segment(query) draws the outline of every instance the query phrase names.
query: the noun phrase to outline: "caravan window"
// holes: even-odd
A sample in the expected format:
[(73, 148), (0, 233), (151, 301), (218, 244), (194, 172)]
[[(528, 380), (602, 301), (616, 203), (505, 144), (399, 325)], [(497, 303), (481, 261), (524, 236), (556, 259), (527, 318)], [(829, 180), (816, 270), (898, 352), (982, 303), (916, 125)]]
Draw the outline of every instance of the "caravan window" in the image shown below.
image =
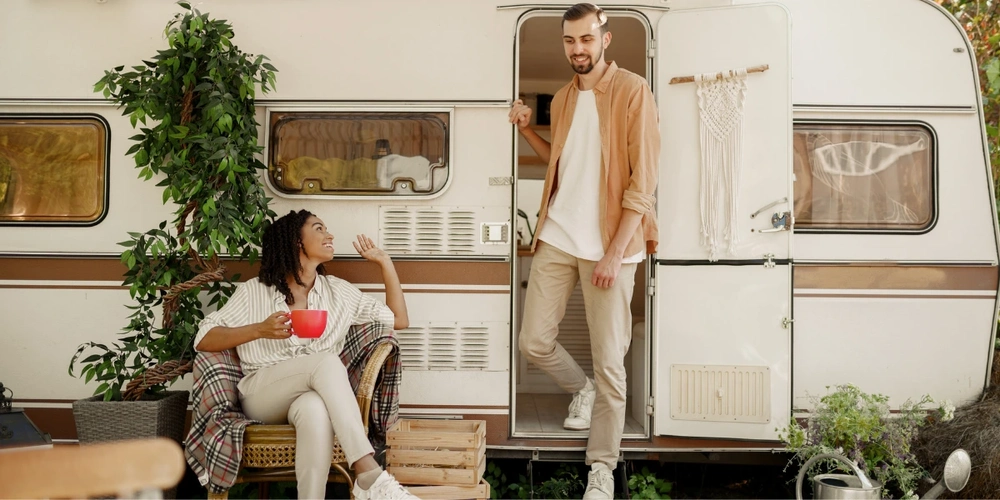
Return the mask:
[(65, 117), (0, 115), (0, 224), (30, 224), (91, 225), (100, 221), (106, 213), (109, 159), (108, 154), (108, 126), (102, 118), (90, 116)]
[(931, 227), (935, 216), (935, 170), (934, 136), (924, 125), (816, 124), (799, 124), (794, 126), (794, 168), (796, 179), (794, 185), (795, 229), (866, 231), (899, 231), (920, 232)]
[(297, 195), (431, 195), (443, 189), (449, 176), (448, 149), (449, 113), (404, 112), (274, 112), (270, 118), (269, 180), (278, 193)]

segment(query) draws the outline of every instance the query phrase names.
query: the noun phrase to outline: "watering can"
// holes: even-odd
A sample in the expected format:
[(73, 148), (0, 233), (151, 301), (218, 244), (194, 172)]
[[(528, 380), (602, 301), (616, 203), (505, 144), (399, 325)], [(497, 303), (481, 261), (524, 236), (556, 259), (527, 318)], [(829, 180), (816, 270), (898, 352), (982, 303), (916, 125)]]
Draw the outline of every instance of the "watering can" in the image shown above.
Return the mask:
[(823, 453), (810, 458), (802, 467), (798, 475), (796, 485), (796, 500), (802, 500), (802, 485), (806, 474), (812, 465), (816, 462), (823, 459), (836, 459), (850, 466), (855, 475), (839, 474), (821, 474), (813, 477), (813, 484), (814, 498), (819, 499), (881, 499), (882, 484), (878, 481), (870, 480), (856, 464), (840, 454), (832, 453)]
[(971, 474), (971, 458), (967, 452), (963, 449), (959, 448), (951, 453), (945, 463), (942, 479), (935, 484), (922, 498), (927, 499), (936, 499), (946, 488), (953, 493), (962, 490), (967, 484)]
[[(857, 465), (843, 456), (835, 453), (815, 455), (804, 464), (798, 475), (796, 485), (796, 499), (802, 500), (802, 486), (805, 475), (809, 469), (816, 461), (824, 459), (836, 459), (850, 466), (855, 475), (839, 474), (821, 474), (813, 477), (814, 499), (881, 499), (882, 483), (869, 479)], [(958, 492), (966, 486), (971, 472), (971, 458), (965, 450), (957, 449), (949, 455), (944, 468), (943, 477), (921, 498), (928, 499), (936, 499), (946, 488), (952, 492)]]

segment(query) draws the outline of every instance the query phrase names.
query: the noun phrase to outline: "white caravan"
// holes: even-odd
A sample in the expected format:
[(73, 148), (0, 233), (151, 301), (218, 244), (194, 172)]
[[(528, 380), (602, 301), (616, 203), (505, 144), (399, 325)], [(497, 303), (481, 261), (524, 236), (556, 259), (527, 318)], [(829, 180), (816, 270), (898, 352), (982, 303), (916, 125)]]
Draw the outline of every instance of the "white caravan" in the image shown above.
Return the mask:
[[(849, 383), (889, 396), (893, 405), (925, 394), (960, 404), (976, 398), (988, 383), (997, 317), (998, 271), (997, 225), (975, 60), (962, 28), (930, 0), (787, 0), (765, 3), (736, 0), (608, 0), (613, 40), (606, 57), (647, 78), (658, 100), (663, 143), (657, 205), (661, 236), (658, 253), (638, 267), (624, 452), (638, 455), (690, 451), (760, 451), (780, 448), (776, 430), (831, 385)], [(382, 293), (379, 276), (346, 242), (366, 232), (393, 255), (406, 293), (412, 326), (398, 333), (405, 368), (400, 399), (405, 416), (486, 419), (491, 453), (575, 453), (585, 447), (585, 434), (561, 429), (569, 397), (520, 357), (515, 343), (531, 256), (527, 246), (538, 205), (544, 168), (507, 120), (509, 104), (519, 97), (536, 106), (537, 129), (546, 134), (546, 102), (572, 75), (562, 52), (559, 19), (568, 2), (419, 1), (205, 0), (195, 7), (232, 22), (243, 51), (267, 55), (279, 70), (276, 91), (257, 101), (268, 189), (278, 215), (304, 206), (324, 219), (340, 242), (331, 271), (375, 295)], [(67, 375), (67, 363), (80, 342), (111, 342), (126, 322), (128, 300), (116, 243), (169, 217), (154, 182), (141, 182), (126, 151), (133, 131), (127, 119), (91, 90), (106, 68), (135, 64), (164, 47), (163, 26), (180, 8), (168, 0), (81, 0), (69, 3), (9, 0), (0, 23), (0, 153), (13, 159), (10, 183), (0, 201), (0, 379), (39, 425), (59, 440), (75, 437), (70, 404), (94, 389)], [(701, 241), (701, 120), (695, 83), (669, 83), (675, 78), (763, 65), (768, 69), (747, 76), (739, 191), (733, 191), (735, 246), (713, 261)], [(589, 345), (581, 298), (575, 295), (561, 324), (560, 340), (589, 370)]]

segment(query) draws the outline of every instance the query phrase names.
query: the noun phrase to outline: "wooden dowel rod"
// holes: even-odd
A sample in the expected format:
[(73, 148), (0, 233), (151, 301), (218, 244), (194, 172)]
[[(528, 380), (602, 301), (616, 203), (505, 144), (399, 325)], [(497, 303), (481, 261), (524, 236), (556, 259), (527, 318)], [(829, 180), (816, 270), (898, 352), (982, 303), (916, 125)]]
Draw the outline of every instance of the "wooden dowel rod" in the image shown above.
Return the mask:
[[(695, 76), (684, 76), (682, 77), (673, 77), (669, 82), (669, 84), (689, 83), (695, 82)], [(747, 68), (747, 73), (760, 73), (769, 69), (769, 65), (765, 64)], [(728, 75), (729, 72), (734, 70), (730, 70), (725, 72), (720, 72), (716, 74), (716, 79), (721, 79)]]

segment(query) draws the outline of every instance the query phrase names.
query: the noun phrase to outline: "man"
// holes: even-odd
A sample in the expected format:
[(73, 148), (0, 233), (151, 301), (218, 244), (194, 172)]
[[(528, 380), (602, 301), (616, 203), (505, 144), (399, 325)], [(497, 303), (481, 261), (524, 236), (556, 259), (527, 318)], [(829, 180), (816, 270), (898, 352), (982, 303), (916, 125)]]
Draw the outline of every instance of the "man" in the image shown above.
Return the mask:
[[(586, 461), (591, 467), (584, 499), (613, 498), (614, 488), (613, 470), (617, 464), (625, 417), (626, 381), (624, 358), (630, 343), (632, 323), (630, 307), (637, 264), (656, 249), (657, 235), (654, 206), (660, 144), (656, 104), (645, 79), (604, 60), (604, 52), (612, 38), (603, 9), (583, 2), (568, 9), (563, 16), (563, 45), (569, 62), (577, 76), (555, 94), (551, 104), (551, 145), (529, 127), (532, 110), (516, 100), (508, 116), (538, 155), (548, 163), (519, 342), (520, 351), (568, 392), (574, 393), (564, 428), (589, 431)], [(579, 279), (582, 287), (592, 348), (594, 379), (590, 379), (555, 338), (570, 295)]]

